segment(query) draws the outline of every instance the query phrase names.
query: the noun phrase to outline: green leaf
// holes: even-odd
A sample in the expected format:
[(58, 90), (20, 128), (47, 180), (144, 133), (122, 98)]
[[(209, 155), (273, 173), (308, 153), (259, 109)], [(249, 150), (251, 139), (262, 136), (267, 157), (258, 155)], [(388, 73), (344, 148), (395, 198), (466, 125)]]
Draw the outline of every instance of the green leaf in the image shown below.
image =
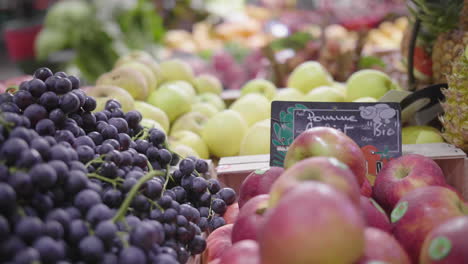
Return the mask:
[(378, 66), (384, 68), (386, 67), (386, 65), (382, 59), (378, 57), (374, 56), (363, 56), (365, 57), (361, 57), (358, 63), (358, 67), (361, 69), (365, 69), (375, 67), (373, 66)]
[(270, 43), (270, 47), (275, 51), (277, 51), (285, 49), (292, 49), (296, 50), (303, 49), (309, 41), (313, 39), (313, 37), (310, 33), (304, 32), (297, 32), (289, 36), (275, 40)]
[(237, 62), (238, 63), (243, 63), (245, 57), (250, 53), (249, 49), (246, 48), (235, 42), (230, 42), (226, 44), (225, 43), (225, 48), (224, 48), (228, 53), (232, 55)]

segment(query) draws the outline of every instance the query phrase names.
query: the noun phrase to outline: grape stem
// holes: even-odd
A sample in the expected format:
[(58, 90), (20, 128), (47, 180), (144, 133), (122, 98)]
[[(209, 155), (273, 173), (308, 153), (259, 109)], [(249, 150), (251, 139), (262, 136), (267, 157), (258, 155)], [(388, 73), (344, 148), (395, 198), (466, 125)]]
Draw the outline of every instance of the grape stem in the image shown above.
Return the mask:
[(160, 171), (151, 171), (141, 178), (138, 181), (132, 188), (129, 192), (119, 209), (116, 214), (112, 220), (115, 223), (121, 220), (125, 215), (132, 201), (138, 192), (138, 191), (143, 184), (151, 179), (156, 176), (161, 176), (166, 175), (168, 174), (168, 170), (167, 168), (166, 172)]
[(118, 179), (112, 180), (95, 173), (90, 173), (86, 175), (90, 178), (96, 178), (102, 181), (112, 184), (115, 189), (117, 182)]
[(172, 177), (171, 178), (169, 173), (170, 167), (170, 165), (168, 164), (167, 166), (166, 164), (165, 180), (163, 187), (163, 191), (161, 193), (161, 198), (163, 194), (167, 187), (167, 185), (169, 181), (170, 177), (171, 179)]

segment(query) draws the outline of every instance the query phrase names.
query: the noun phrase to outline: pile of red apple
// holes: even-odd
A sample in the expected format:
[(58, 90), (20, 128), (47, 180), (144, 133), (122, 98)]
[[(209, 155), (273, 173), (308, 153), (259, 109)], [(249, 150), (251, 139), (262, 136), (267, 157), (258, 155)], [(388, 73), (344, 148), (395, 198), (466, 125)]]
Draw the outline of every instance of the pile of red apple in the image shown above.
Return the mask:
[(406, 155), (389, 161), (377, 176), (373, 187), (366, 177), (366, 162), (363, 154), (355, 142), (344, 134), (332, 128), (312, 128), (298, 136), (288, 150), (285, 160), (285, 168), (272, 167), (252, 172), (243, 183), (240, 190), (238, 202), (231, 207), (225, 220), (228, 224), (216, 230), (208, 236), (205, 257), (208, 264), (370, 264), (448, 263), (453, 264), (468, 263), (468, 205), (454, 189), (446, 183), (442, 170), (433, 160), (419, 155)]

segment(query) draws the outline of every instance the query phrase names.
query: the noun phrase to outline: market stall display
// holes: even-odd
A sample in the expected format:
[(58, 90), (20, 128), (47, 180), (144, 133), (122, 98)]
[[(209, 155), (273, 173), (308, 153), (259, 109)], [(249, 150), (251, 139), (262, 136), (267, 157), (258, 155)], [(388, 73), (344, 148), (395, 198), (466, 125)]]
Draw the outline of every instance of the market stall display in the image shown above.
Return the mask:
[(233, 1), (226, 8), (221, 1), (173, 1), (128, 0), (119, 2), (104, 0), (61, 0), (49, 5), (42, 28), (34, 42), (39, 69), (0, 81), (0, 238), (0, 263), (80, 263), (299, 264), (307, 263), (356, 264), (466, 263), (468, 257), (466, 239), (468, 215), (468, 133), (467, 129), (468, 53), (466, 16), (468, 0), (432, 1), (419, 0), (355, 1)]

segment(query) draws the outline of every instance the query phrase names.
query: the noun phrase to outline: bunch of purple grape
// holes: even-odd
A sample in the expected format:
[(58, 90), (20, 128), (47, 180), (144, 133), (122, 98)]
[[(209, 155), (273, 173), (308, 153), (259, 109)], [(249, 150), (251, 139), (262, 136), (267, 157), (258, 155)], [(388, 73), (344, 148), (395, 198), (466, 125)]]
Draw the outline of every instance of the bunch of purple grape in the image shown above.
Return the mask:
[(235, 202), (236, 194), (231, 188), (222, 188), (216, 179), (207, 179), (208, 165), (206, 161), (192, 157), (180, 159), (178, 155), (168, 150), (164, 132), (154, 128), (144, 128), (140, 123), (142, 116), (138, 111), (123, 112), (120, 103), (110, 99), (102, 112), (92, 112), (96, 107), (96, 101), (80, 90), (79, 79), (61, 72), (53, 74), (48, 68), (40, 68), (34, 74), (34, 79), (22, 83), (17, 91), (0, 94), (0, 238), (0, 263), (134, 263), (186, 263), (191, 255), (201, 254), (207, 245), (203, 233), (210, 232), (226, 223), (222, 217), (229, 205)]

